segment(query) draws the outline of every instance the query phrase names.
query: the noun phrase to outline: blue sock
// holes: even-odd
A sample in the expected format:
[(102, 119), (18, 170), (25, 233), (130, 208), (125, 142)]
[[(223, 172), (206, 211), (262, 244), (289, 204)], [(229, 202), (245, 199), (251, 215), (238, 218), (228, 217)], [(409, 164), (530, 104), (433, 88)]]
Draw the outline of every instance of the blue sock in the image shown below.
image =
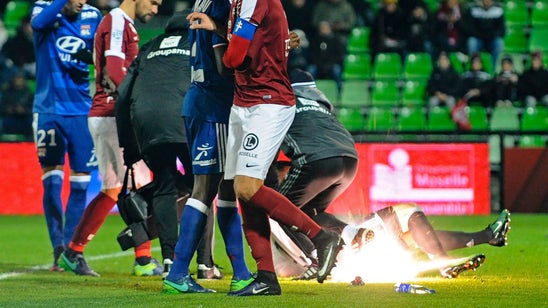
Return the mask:
[(44, 190), (43, 195), (43, 207), (48, 229), (50, 240), (53, 248), (64, 245), (63, 238), (63, 210), (61, 198), (61, 191), (62, 189), (64, 172), (61, 170), (55, 170), (48, 172), (42, 176), (42, 182)]
[(205, 213), (209, 213), (209, 208), (197, 199), (189, 198), (184, 209), (181, 219), (179, 237), (175, 249), (175, 258), (170, 270), (167, 279), (171, 281), (177, 281), (179, 280), (188, 274), (188, 269), (193, 256), (196, 250), (206, 222), (207, 216)]
[(219, 227), (224, 240), (227, 254), (231, 262), (233, 269), (233, 279), (237, 280), (248, 279), (252, 277), (245, 261), (244, 248), (241, 218), (238, 212), (237, 205), (235, 201), (218, 200), (217, 211), (217, 218)]
[(76, 227), (78, 224), (81, 218), (86, 206), (86, 197), (87, 189), (89, 185), (91, 177), (90, 175), (84, 175), (80, 176), (70, 176), (70, 192), (69, 197), (67, 203), (65, 214), (65, 218), (64, 239), (65, 243), (70, 243), (71, 240)]

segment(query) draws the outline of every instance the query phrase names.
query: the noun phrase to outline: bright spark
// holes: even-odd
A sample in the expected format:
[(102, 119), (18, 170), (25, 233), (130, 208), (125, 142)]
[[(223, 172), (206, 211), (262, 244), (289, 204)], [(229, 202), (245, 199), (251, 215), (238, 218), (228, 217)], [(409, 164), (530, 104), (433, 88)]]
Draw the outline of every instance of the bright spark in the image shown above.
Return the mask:
[(402, 247), (392, 238), (382, 233), (376, 233), (374, 240), (367, 244), (358, 252), (352, 251), (351, 248), (346, 248), (341, 251), (338, 257), (337, 265), (331, 272), (331, 281), (350, 282), (359, 275), (364, 282), (395, 282), (415, 279), (421, 269), (419, 262), (415, 261), (410, 252)]

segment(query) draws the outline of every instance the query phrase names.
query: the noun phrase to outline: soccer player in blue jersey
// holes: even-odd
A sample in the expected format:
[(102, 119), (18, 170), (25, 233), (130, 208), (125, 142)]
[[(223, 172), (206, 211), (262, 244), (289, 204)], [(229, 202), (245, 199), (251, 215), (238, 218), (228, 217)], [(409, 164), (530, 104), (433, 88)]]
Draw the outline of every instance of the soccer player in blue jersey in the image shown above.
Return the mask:
[[(226, 251), (231, 261), (234, 273), (230, 287), (230, 291), (239, 291), (250, 283), (253, 278), (245, 262), (241, 223), (232, 181), (223, 180), (225, 161), (225, 147), (228, 121), (233, 98), (233, 75), (222, 65), (222, 57), (227, 46), (226, 39), (213, 32), (205, 30), (190, 30), (192, 83), (185, 97), (182, 114), (185, 119), (188, 141), (191, 152), (193, 172), (195, 176), (194, 188), (191, 196), (187, 202), (181, 219), (179, 237), (175, 250), (176, 257), (170, 271), (163, 284), (164, 293), (206, 293), (215, 292), (198, 285), (189, 274), (188, 267), (202, 235), (208, 216), (211, 212), (210, 207), (218, 191), (217, 218), (219, 227), (226, 245)], [(227, 20), (230, 4), (228, 0), (197, 0), (192, 11), (204, 13), (221, 23)]]
[[(86, 0), (55, 0), (50, 2), (46, 1), (38, 1), (34, 4), (31, 23), (33, 30), (37, 68), (33, 126), (38, 156), (42, 168), (43, 198), (43, 205), (50, 238), (54, 251), (53, 271), (61, 271), (57, 261), (72, 236), (86, 205), (86, 194), (91, 172), (96, 165), (93, 149), (93, 143), (87, 126), (87, 117), (91, 104), (88, 63), (77, 59), (76, 53), (92, 49), (95, 31), (101, 19), (101, 13), (95, 8), (86, 4)], [(70, 167), (70, 193), (64, 214), (60, 195), (63, 183), (65, 156), (68, 152)]]

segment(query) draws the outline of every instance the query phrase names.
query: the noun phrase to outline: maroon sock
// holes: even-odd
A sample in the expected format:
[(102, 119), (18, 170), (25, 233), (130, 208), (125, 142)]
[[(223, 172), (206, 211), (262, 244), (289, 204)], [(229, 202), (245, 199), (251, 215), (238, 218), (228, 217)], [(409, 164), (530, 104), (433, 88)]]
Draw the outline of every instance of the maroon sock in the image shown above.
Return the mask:
[(116, 203), (116, 201), (106, 194), (100, 192), (90, 203), (85, 210), (79, 223), (75, 230), (69, 247), (74, 250), (79, 252), (83, 252), (85, 246), (93, 237), (104, 222), (106, 218)]
[(242, 212), (243, 228), (245, 236), (250, 247), (252, 255), (257, 264), (257, 269), (271, 272), (275, 272), (273, 261), (270, 237), (270, 227), (267, 214), (262, 209), (248, 203), (240, 200), (240, 204)]
[(253, 196), (249, 202), (251, 204), (263, 209), (274, 220), (291, 228), (297, 228), (298, 231), (304, 233), (310, 238), (315, 237), (320, 232), (321, 227), (297, 207), (288, 199), (277, 191), (263, 185)]

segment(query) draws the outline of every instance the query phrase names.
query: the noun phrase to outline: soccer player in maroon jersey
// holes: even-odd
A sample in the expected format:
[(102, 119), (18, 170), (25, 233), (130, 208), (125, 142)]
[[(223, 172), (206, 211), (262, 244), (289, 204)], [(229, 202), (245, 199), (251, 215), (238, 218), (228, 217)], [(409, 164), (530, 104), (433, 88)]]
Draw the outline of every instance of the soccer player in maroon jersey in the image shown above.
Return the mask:
[[(114, 9), (103, 18), (96, 32), (95, 41), (96, 89), (88, 120), (88, 125), (94, 141), (102, 182), (101, 192), (92, 200), (86, 209), (66, 250), (62, 255), (65, 269), (70, 270), (80, 275), (99, 276), (87, 264), (83, 256), (83, 252), (87, 244), (91, 240), (103, 223), (106, 217), (115, 205), (122, 186), (125, 172), (124, 164), (128, 166), (134, 165), (137, 185), (144, 185), (151, 181), (150, 172), (143, 161), (139, 161), (139, 157), (127, 157), (126, 153), (122, 154), (122, 150), (119, 145), (115, 117), (115, 97), (116, 89), (126, 75), (127, 69), (133, 60), (137, 57), (139, 45), (139, 36), (134, 24), (135, 18), (144, 23), (149, 21), (152, 16), (156, 15), (163, 0), (124, 0), (118, 8)], [(163, 267), (151, 256), (151, 243), (148, 241), (135, 248), (135, 261), (133, 273), (140, 276), (162, 275)]]
[(270, 240), (269, 217), (293, 228), (307, 235), (317, 247), (319, 264), (318, 281), (323, 282), (334, 265), (337, 254), (343, 244), (342, 239), (336, 234), (323, 229), (281, 194), (263, 184), (266, 174), (295, 115), (295, 99), (287, 72), (287, 57), (290, 47), (289, 31), (284, 11), (280, 1), (261, 1), (233, 0), (227, 28), (217, 23), (205, 14), (196, 12), (189, 14), (190, 27), (196, 29), (204, 29), (227, 35), (229, 44), (223, 59), (224, 64), (235, 71), (235, 89), (233, 106), (230, 113), (225, 174), (225, 179), (234, 179), (234, 187), (242, 209), (245, 234), (257, 264), (258, 271), (256, 279), (245, 288), (228, 294), (235, 296), (262, 295), (280, 295), (281, 291), (274, 269)]

